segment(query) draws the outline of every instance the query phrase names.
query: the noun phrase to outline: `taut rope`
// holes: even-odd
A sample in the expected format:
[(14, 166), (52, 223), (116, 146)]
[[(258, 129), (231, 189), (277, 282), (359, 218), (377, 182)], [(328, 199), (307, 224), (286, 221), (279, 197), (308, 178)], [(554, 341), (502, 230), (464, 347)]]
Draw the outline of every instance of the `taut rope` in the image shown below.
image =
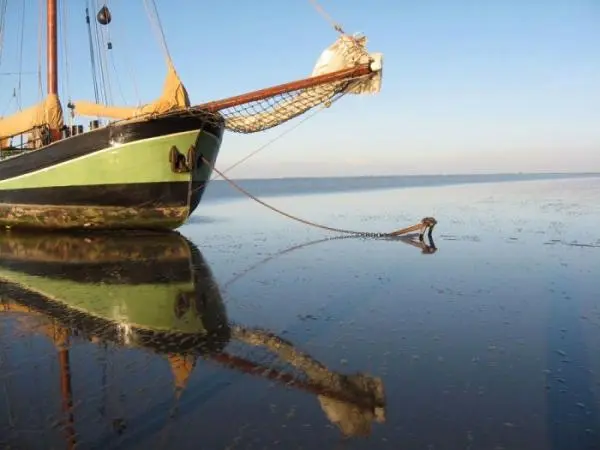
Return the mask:
[(233, 187), (247, 197), (273, 211), (290, 219), (312, 227), (329, 231), (360, 236), (380, 238), (383, 237), (394, 237), (404, 235), (415, 231), (419, 231), (419, 238), (422, 240), (426, 231), (430, 237), (433, 229), (437, 223), (436, 219), (432, 217), (425, 217), (418, 223), (411, 226), (390, 232), (373, 232), (349, 230), (340, 228), (332, 227), (316, 223), (287, 213), (267, 203), (253, 195), (224, 174), (220, 171), (203, 156), (201, 156), (203, 162), (206, 164)]

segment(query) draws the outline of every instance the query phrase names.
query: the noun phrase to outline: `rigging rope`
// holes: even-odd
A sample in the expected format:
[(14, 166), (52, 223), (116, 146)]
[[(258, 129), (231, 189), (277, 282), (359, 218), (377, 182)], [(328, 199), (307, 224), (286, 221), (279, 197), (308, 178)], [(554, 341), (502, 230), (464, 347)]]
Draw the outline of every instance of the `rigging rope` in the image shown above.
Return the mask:
[[(329, 100), (328, 102), (321, 104), (319, 108), (310, 113), (294, 125), (264, 144), (222, 171), (222, 173), (226, 173), (232, 170), (236, 167), (242, 164), (268, 147), (276, 141), (280, 139), (300, 126), (320, 112), (327, 108), (328, 108), (347, 94), (347, 92), (342, 92)], [(351, 87), (355, 84), (360, 83), (360, 80), (356, 80), (349, 86)], [(209, 180), (211, 181), (219, 177), (218, 173)], [(203, 185), (196, 189), (201, 189), (207, 183), (203, 183)]]
[(38, 15), (38, 40), (37, 44), (38, 56), (37, 67), (38, 95), (38, 99), (40, 102), (44, 95), (43, 89), (42, 72), (43, 37), (44, 22), (44, 15), (43, 0), (39, 0), (38, 5), (39, 14)]
[(0, 62), (1, 64), (4, 45), (4, 36), (6, 12), (7, 8), (7, 4), (8, 0), (0, 0)]
[(226, 181), (234, 188), (249, 198), (271, 210), (290, 219), (312, 227), (334, 232), (345, 234), (349, 234), (366, 237), (394, 237), (404, 235), (415, 231), (419, 231), (419, 236), (421, 240), (427, 230), (430, 236), (437, 222), (433, 217), (426, 217), (422, 219), (420, 223), (401, 229), (388, 232), (372, 232), (351, 230), (327, 226), (292, 215), (277, 208), (267, 203), (253, 195), (224, 174), (220, 171), (203, 156), (201, 155), (202, 161)]
[(111, 47), (111, 51), (108, 57), (112, 66), (117, 86), (117, 90), (123, 103), (127, 103), (127, 102), (122, 89), (116, 66), (114, 55), (114, 54)]
[(66, 97), (70, 103), (71, 95), (70, 75), (69, 77), (70, 70), (69, 57), (70, 52), (68, 43), (69, 43), (68, 37), (67, 20), (67, 13), (66, 0), (61, 0), (61, 15), (60, 19), (62, 31), (63, 44), (64, 58), (64, 72), (65, 76), (60, 78), (64, 78), (64, 82), (65, 86), (63, 86), (64, 93)]
[[(171, 62), (171, 56), (167, 44), (166, 39), (156, 4), (154, 0), (148, 0), (144, 0), (144, 5), (147, 15), (159, 42), (165, 55), (165, 57), (170, 64)], [(150, 7), (149, 1), (153, 2), (152, 3), (152, 11)]]
[(89, 49), (90, 53), (90, 57), (92, 72), (92, 77), (94, 92), (95, 99), (96, 103), (100, 102), (98, 83), (95, 59), (93, 40), (91, 28), (90, 18), (89, 11), (89, 0), (88, 1), (86, 11), (86, 20), (88, 31)]
[[(8, 0), (0, 0), (0, 65), (1, 65), (4, 46), (4, 40), (6, 20), (6, 15)], [(0, 117), (3, 117), (9, 109), (11, 107), (14, 97), (11, 95), (7, 101), (7, 103), (3, 110), (0, 114)], [(13, 75), (13, 73), (6, 72), (2, 72), (0, 75)], [(4, 104), (4, 101), (1, 103)]]
[(318, 4), (317, 0), (309, 0), (318, 12), (334, 29), (336, 31), (342, 35), (350, 38), (353, 45), (355, 49), (360, 49), (356, 41), (356, 38), (347, 34), (342, 27), (339, 22), (337, 22)]
[(133, 86), (134, 93), (137, 105), (140, 106), (142, 102), (138, 87), (138, 83), (135, 70), (133, 69), (132, 60), (129, 56), (130, 52), (128, 45), (128, 41), (121, 32), (121, 28), (119, 28), (119, 25), (115, 25), (117, 32), (119, 36), (119, 46), (120, 50), (124, 55), (123, 59), (127, 67)]
[[(318, 113), (329, 107), (332, 104), (343, 96), (343, 94), (333, 99), (328, 103), (323, 104), (317, 109), (303, 118), (293, 126), (278, 135), (266, 143), (259, 147), (221, 172), (226, 173), (232, 170), (236, 167), (242, 164), (272, 144), (276, 141), (282, 138), (289, 133), (297, 128), (308, 120), (315, 116)], [(218, 175), (212, 179), (218, 178)]]
[[(100, 69), (102, 87), (104, 91), (104, 103), (108, 105), (112, 104), (113, 100), (107, 59), (106, 54), (106, 45), (103, 27), (100, 27), (97, 20), (94, 20), (94, 29), (96, 37), (96, 47)], [(97, 12), (100, 8), (100, 4), (99, 0), (95, 0), (95, 9)]]
[(25, 1), (22, 4), (22, 9), (21, 32), (19, 46), (19, 56), (18, 60), (19, 70), (18, 80), (17, 97), (17, 102), (19, 110), (23, 109), (22, 108), (22, 99), (21, 94), (23, 62), (24, 35), (25, 21), (26, 13)]
[(313, 5), (315, 8), (330, 25), (338, 32), (343, 35), (347, 35), (346, 34), (342, 27), (338, 22), (334, 21), (332, 17), (320, 6), (316, 0), (309, 0)]
[[(98, 82), (98, 94), (101, 102), (105, 104), (109, 104), (107, 90), (106, 91), (105, 74), (102, 55), (101, 42), (97, 23), (96, 14), (94, 13), (91, 19), (88, 16), (87, 20), (92, 20), (89, 22), (90, 44), (90, 51), (94, 52), (94, 56), (96, 63), (95, 68), (96, 75)], [(97, 11), (97, 0), (88, 0), (88, 10), (90, 7), (93, 11)]]
[(164, 49), (169, 61), (171, 60), (171, 56), (168, 48), (164, 31), (158, 10), (155, 0), (151, 0), (152, 2), (155, 14), (155, 18), (161, 38)]
[[(67, 99), (70, 104), (71, 98), (70, 71), (69, 56), (70, 52), (68, 42), (67, 13), (66, 0), (59, 0), (58, 10), (57, 13), (60, 32), (62, 51), (64, 57), (62, 60), (62, 70), (65, 76), (59, 77), (60, 82), (61, 96)], [(43, 90), (41, 82), (41, 46), (40, 48), (40, 53), (38, 70), (40, 71), (39, 80), (40, 96), (43, 96)], [(66, 125), (72, 125), (74, 117), (70, 114), (65, 114), (63, 118)], [(43, 6), (43, 0), (40, 0), (40, 7)], [(39, 44), (41, 45), (41, 31)], [(40, 22), (40, 29), (42, 25)]]
[[(106, 70), (106, 76), (109, 92), (112, 100), (113, 94), (111, 79), (111, 68), (113, 69), (113, 73), (116, 84), (117, 91), (123, 103), (127, 103), (121, 84), (118, 71), (116, 65), (114, 54), (114, 47), (111, 35), (111, 30), (112, 20), (107, 20), (106, 23), (102, 23), (102, 27), (99, 27), (102, 38), (102, 48), (104, 52), (103, 54), (105, 58)], [(109, 0), (105, 0), (104, 4), (100, 9), (100, 2), (98, 2), (99, 11), (102, 11), (104, 7), (109, 12)]]

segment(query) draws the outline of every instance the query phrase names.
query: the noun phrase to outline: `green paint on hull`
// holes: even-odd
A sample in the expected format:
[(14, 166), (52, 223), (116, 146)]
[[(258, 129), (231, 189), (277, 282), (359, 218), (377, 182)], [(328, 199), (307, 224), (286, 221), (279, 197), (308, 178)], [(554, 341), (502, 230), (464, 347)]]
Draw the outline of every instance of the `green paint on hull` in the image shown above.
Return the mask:
[(117, 323), (122, 323), (125, 328), (129, 326), (150, 331), (204, 334), (206, 330), (203, 321), (203, 311), (197, 311), (195, 302), (191, 301), (184, 312), (177, 318), (176, 307), (181, 293), (194, 293), (195, 287), (193, 281), (186, 283), (145, 284), (141, 285), (103, 284), (96, 285), (64, 280), (32, 276), (13, 271), (0, 269), (0, 279), (19, 285), (30, 291), (41, 295), (76, 311), (95, 317)]
[[(142, 140), (122, 145), (117, 145), (59, 164), (0, 182), (0, 190), (68, 186), (81, 186), (132, 183), (173, 182), (190, 181), (190, 173), (174, 173), (171, 169), (169, 161), (169, 153), (172, 146), (176, 146), (184, 155), (193, 144), (207, 159), (216, 157), (221, 141), (206, 132), (199, 136), (199, 131), (191, 131)], [(201, 177), (207, 173), (201, 170), (197, 175)]]

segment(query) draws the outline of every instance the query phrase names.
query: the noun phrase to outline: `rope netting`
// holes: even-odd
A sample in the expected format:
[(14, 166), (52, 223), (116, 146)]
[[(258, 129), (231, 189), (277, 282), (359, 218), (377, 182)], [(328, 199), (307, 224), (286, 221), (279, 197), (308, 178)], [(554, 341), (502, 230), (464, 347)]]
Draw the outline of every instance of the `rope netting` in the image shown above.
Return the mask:
[(318, 106), (330, 104), (334, 101), (334, 97), (343, 95), (346, 83), (335, 82), (328, 85), (304, 89), (282, 94), (275, 95), (264, 100), (254, 101), (241, 105), (235, 106), (219, 111), (225, 120), (225, 126), (227, 130), (238, 133), (253, 133), (263, 131), (275, 127), (304, 114)]

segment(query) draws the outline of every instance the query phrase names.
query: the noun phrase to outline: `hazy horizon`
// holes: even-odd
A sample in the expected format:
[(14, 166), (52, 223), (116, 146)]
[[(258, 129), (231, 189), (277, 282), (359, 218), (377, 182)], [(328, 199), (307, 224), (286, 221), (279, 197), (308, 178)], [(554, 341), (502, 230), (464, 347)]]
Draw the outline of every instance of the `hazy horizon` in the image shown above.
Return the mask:
[[(355, 175), (339, 174), (328, 176), (312, 176), (308, 175), (304, 176), (269, 176), (257, 178), (250, 176), (229, 177), (226, 173), (227, 178), (249, 180), (267, 180), (290, 179), (308, 179), (353, 178), (375, 178), (398, 177), (438, 177), (451, 176), (458, 177), (481, 176), (518, 176), (539, 175), (592, 176), (600, 176), (600, 171), (585, 172), (575, 171), (564, 171), (562, 172), (544, 171), (538, 172), (490, 172), (456, 173), (447, 173), (399, 174), (389, 173), (391, 174), (373, 174)], [(214, 181), (223, 179), (213, 172)]]
[[(259, 162), (257, 157), (255, 162), (251, 159), (224, 174), (229, 178), (248, 180), (311, 178), (350, 178), (389, 177), (449, 176), (508, 175), (589, 175), (593, 176), (600, 175), (600, 164), (593, 170), (582, 170), (578, 169), (564, 170), (541, 169), (527, 170), (503, 170), (485, 169), (466, 171), (459, 168), (455, 170), (438, 171), (430, 170), (396, 171), (392, 169), (369, 172), (362, 171), (360, 166), (336, 165), (336, 161), (331, 161), (327, 164), (321, 166), (321, 171), (317, 173), (313, 170), (298, 170), (298, 164), (292, 163), (287, 164), (279, 162), (265, 166)], [(216, 166), (220, 171), (227, 170), (229, 166), (237, 163), (220, 155)], [(221, 178), (216, 172), (212, 173), (216, 180)], [(319, 163), (308, 163), (303, 166), (318, 165)], [(273, 170), (273, 166), (277, 166), (278, 170)]]

